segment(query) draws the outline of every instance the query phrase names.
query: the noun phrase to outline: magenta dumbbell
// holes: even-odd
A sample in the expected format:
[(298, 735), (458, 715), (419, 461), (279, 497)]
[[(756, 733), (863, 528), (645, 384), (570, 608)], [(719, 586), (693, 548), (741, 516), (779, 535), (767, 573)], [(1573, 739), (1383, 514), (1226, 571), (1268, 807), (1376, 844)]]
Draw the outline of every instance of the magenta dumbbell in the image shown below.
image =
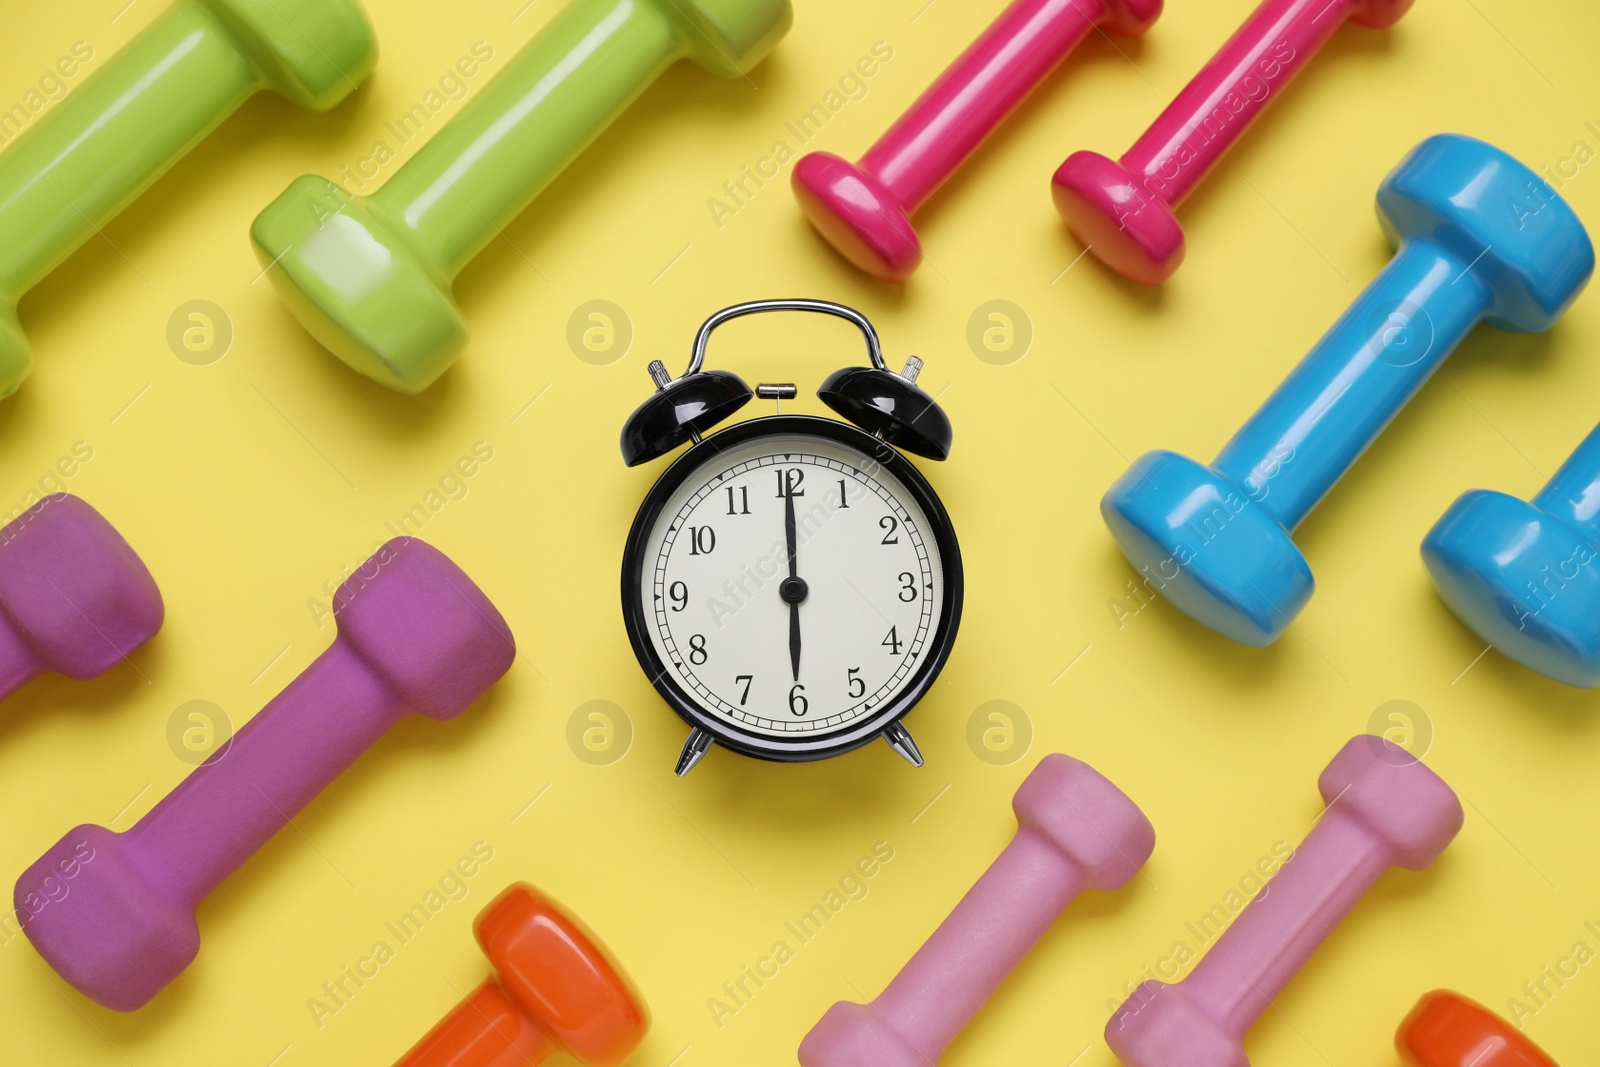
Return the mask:
[(1066, 907), (1085, 888), (1113, 891), (1127, 883), (1150, 856), (1156, 840), (1152, 826), (1137, 806), (1113, 784), (1088, 765), (1061, 753), (1046, 756), (1021, 784), (1012, 802), (1019, 826), (1014, 839), (882, 993), (867, 1006), (845, 1001), (834, 1004), (801, 1042), (798, 1058), (803, 1067), (924, 1067), (933, 1064)]
[(1143, 34), (1160, 14), (1163, 0), (1015, 0), (878, 141), (856, 165), (826, 151), (809, 154), (797, 162), (791, 183), (804, 212), (818, 232), (856, 267), (884, 281), (905, 281), (922, 261), (921, 245), (910, 217), (1097, 25), (1121, 34)]
[(1087, 150), (1074, 153), (1058, 169), (1052, 182), (1056, 207), (1074, 234), (1102, 261), (1131, 280), (1154, 285), (1166, 280), (1180, 266), (1185, 250), (1184, 232), (1173, 211), (1287, 84), (1346, 20), (1377, 29), (1391, 26), (1411, 8), (1413, 0), (1264, 0), (1119, 162)]
[(1327, 808), (1292, 857), (1232, 924), (1187, 977), (1173, 986), (1149, 980), (1133, 993), (1105, 1027), (1109, 1047), (1127, 1067), (1250, 1067), (1241, 1042), (1248, 1030), (1350, 910), (1390, 867), (1423, 870), (1441, 854), (1463, 825), (1463, 810), (1451, 787), (1403, 749), (1379, 737), (1363, 735), (1349, 741), (1319, 777), (1319, 789)]
[(414, 711), (442, 721), (461, 713), (508, 670), (514, 657), (513, 639), (501, 615), (470, 579), (444, 555), (417, 539), (394, 539), (383, 546), (335, 594), (338, 634), (333, 644), (236, 734), (230, 746), (215, 753), (125, 834), (86, 824), (68, 833), (19, 878), (13, 897), (24, 930), (42, 956), (75, 988), (106, 1007), (128, 1012), (144, 1004), (182, 971), (200, 949), (194, 912), (199, 903), (396, 722)]
[(4, 699), (32, 677), (45, 672), (56, 672), (78, 680), (92, 679), (110, 669), (159, 631), (164, 615), (163, 602), (152, 576), (128, 544), (97, 511), (77, 497), (62, 493), (48, 496), (0, 530), (0, 699)]

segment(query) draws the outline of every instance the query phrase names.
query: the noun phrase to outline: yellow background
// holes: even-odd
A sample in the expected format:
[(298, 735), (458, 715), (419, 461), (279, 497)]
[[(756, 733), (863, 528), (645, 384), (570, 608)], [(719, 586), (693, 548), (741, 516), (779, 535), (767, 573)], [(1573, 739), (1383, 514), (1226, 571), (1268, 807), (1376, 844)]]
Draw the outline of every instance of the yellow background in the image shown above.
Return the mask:
[[(1459, 492), (1480, 485), (1529, 496), (1592, 426), (1600, 293), (1588, 292), (1548, 337), (1475, 333), (1300, 532), (1321, 588), (1292, 633), (1265, 652), (1232, 645), (1159, 603), (1117, 619), (1128, 571), (1096, 513), (1100, 494), (1138, 452), (1164, 445), (1207, 460), (1389, 257), (1371, 210), (1376, 184), (1413, 144), (1439, 130), (1477, 134), (1539, 167), (1600, 143), (1600, 10), (1586, 1), (1424, 0), (1391, 32), (1346, 27), (1184, 207), (1189, 261), (1162, 291), (1136, 289), (1080, 255), (1049, 203), (1049, 174), (1072, 149), (1123, 150), (1242, 19), (1252, 0), (1176, 0), (1145, 40), (1090, 39), (917, 217), (930, 262), (901, 290), (859, 277), (808, 231), (781, 175), (718, 228), (706, 201), (758, 159), (879, 40), (895, 54), (810, 146), (858, 156), (1001, 8), (997, 0), (801, 0), (793, 32), (746, 83), (675, 67), (464, 272), (456, 289), (474, 336), (455, 369), (425, 396), (404, 398), (357, 376), (318, 348), (259, 277), (245, 236), (250, 219), (295, 176), (352, 164), (479, 39), (495, 50), (478, 86), (558, 9), (557, 0), (366, 0), (383, 52), (371, 81), (327, 116), (258, 95), (21, 303), (37, 369), (0, 411), (0, 503), (19, 502), (78, 440), (95, 454), (67, 483), (123, 531), (160, 582), (169, 619), (155, 641), (97, 682), (39, 679), (0, 708), (1, 867), (10, 878), (76, 822), (126, 829), (189, 771), (166, 739), (175, 708), (208, 699), (240, 725), (332, 640), (309, 606), (480, 440), (495, 456), (423, 531), (478, 581), (509, 619), (522, 654), (492, 695), (456, 722), (405, 721), (202, 906), (200, 959), (146, 1009), (119, 1016), (71, 992), (19, 936), (0, 946), (8, 1064), (337, 1065), (392, 1062), (487, 971), (468, 929), (476, 910), (508, 881), (529, 878), (560, 897), (606, 939), (648, 996), (656, 1025), (634, 1063), (691, 1067), (791, 1062), (798, 1040), (832, 1001), (877, 993), (1014, 832), (1008, 798), (1039, 755), (1059, 749), (1091, 762), (1137, 800), (1158, 828), (1157, 854), (1126, 892), (1080, 900), (950, 1050), (948, 1064), (1112, 1064), (1100, 1036), (1109, 1008), (1279, 841), (1298, 842), (1320, 809), (1314, 780), (1328, 759), (1390, 699), (1414, 701), (1434, 766), (1465, 799), (1466, 828), (1434, 870), (1386, 876), (1254, 1030), (1247, 1048), (1261, 1065), (1391, 1065), (1393, 1028), (1425, 989), (1452, 986), (1499, 1009), (1600, 925), (1600, 737), (1594, 696), (1545, 681), (1489, 652), (1433, 596), (1417, 554), (1422, 535)], [(892, 363), (918, 353), (958, 432), (949, 463), (922, 463), (957, 523), (968, 573), (962, 636), (936, 690), (907, 720), (928, 759), (915, 771), (882, 744), (820, 765), (774, 766), (716, 751), (685, 781), (670, 772), (686, 730), (649, 688), (624, 639), (615, 578), (628, 522), (663, 463), (626, 471), (615, 446), (622, 419), (651, 389), (643, 365), (658, 356), (678, 373), (702, 317), (731, 302), (793, 294), (858, 305), (880, 328)], [(0, 43), (0, 101), (18, 100), (77, 39), (94, 46), (91, 73), (161, 9), (159, 0), (12, 5)], [(805, 412), (823, 375), (862, 354), (845, 323), (766, 317), (727, 327), (710, 359), (754, 381), (797, 381)], [(462, 901), (450, 904), (319, 1029), (307, 1004), (479, 840), (495, 850)], [(880, 840), (894, 860), (720, 1029), (706, 1006)], [(1600, 1042), (1600, 965), (1589, 964), (1526, 1023), (1562, 1064), (1590, 1063)], [(180, 362), (165, 339), (173, 309), (196, 298), (222, 306), (236, 335), (226, 356), (208, 367)], [(973, 309), (995, 298), (1024, 308), (1035, 336), (1024, 358), (1002, 367), (980, 360), (965, 340)], [(623, 359), (596, 367), (568, 349), (568, 316), (594, 298), (624, 307), (635, 335)], [(980, 761), (967, 743), (968, 718), (990, 700), (1013, 701), (1032, 722), (1031, 751), (1006, 767)], [(595, 767), (568, 748), (568, 718), (591, 699), (623, 708), (634, 740), (620, 761)], [(1591, 224), (1600, 221), (1600, 164), (1588, 164), (1562, 191)]]

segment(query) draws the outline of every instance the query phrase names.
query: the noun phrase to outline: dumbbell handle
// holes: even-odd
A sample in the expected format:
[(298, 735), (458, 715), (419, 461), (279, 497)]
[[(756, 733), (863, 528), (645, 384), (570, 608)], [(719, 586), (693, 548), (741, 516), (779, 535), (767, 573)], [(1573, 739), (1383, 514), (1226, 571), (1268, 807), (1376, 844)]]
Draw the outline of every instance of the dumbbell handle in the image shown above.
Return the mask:
[(1600, 528), (1595, 525), (1600, 513), (1600, 426), (1596, 426), (1550, 479), (1548, 483), (1533, 499), (1532, 503), (1541, 510), (1582, 527), (1587, 527), (1600, 538)]
[(207, 894), (247, 860), (408, 711), (344, 638), (339, 639), (235, 734), (230, 746), (213, 754), (126, 833), (126, 847), (151, 880), (193, 909)]
[(535, 1067), (559, 1050), (494, 977), (487, 979), (469, 994), (414, 1047), (396, 1063), (394, 1067)]
[(267, 83), (221, 22), (198, 0), (180, 0), (159, 15), (92, 75), (40, 118), (0, 155), (0, 248), (0, 294), (15, 302), (155, 180), (244, 101)]
[(1039, 833), (1020, 827), (1015, 837), (873, 1003), (874, 1008), (932, 1063), (937, 1059), (1086, 884), (1082, 870)]
[(1393, 864), (1389, 848), (1357, 818), (1340, 810), (1336, 800), (1290, 858), (1181, 983), (1189, 1000), (1234, 1037), (1241, 1038), (1350, 911)]
[(1176, 207), (1203, 178), (1295, 75), (1307, 64), (1358, 5), (1360, 0), (1267, 0), (1255, 10), (1201, 71), (1193, 78), (1119, 162), (1168, 207)]
[(860, 160), (859, 169), (877, 178), (908, 214), (913, 213), (971, 155), (991, 132), (1073, 51), (1107, 13), (1103, 0), (1016, 0), (918, 99)]
[(492, 79), (371, 197), (388, 218), (404, 226), (448, 279), (452, 278), (514, 218), (672, 63), (688, 54), (681, 32), (659, 0), (572, 0), (512, 58), (507, 67)]
[(1218, 455), (1212, 467), (1239, 486), (1291, 533), (1487, 312), (1493, 301), (1488, 288), (1455, 253), (1423, 238), (1408, 242)]

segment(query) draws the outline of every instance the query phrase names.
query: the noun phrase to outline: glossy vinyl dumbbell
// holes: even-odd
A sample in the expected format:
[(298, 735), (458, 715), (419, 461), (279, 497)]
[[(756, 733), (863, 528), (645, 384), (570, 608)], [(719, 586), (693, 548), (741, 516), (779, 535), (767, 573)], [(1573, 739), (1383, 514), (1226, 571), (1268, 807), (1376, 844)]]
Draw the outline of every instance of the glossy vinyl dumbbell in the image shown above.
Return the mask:
[(16, 316), (16, 302), (156, 180), (254, 93), (269, 88), (300, 106), (319, 111), (334, 107), (369, 74), (376, 60), (376, 45), (364, 14), (353, 0), (177, 0), (87, 79), (30, 126), (0, 156), (0, 312), (0, 396), (11, 395), (32, 367), (31, 348)]
[(1422, 545), (1422, 555), (1438, 594), (1458, 617), (1505, 656), (1560, 682), (1587, 689), (1600, 685), (1600, 503), (1600, 430), (1597, 426), (1530, 503), (1499, 492), (1475, 490), (1462, 495), (1430, 530)]
[(1182, 264), (1186, 237), (1173, 211), (1345, 21), (1379, 29), (1391, 26), (1409, 10), (1414, 0), (1265, 0), (1119, 161), (1085, 150), (1068, 157), (1055, 173), (1052, 186), (1056, 207), (1069, 227), (1097, 258), (1128, 278), (1150, 285), (1164, 281)]
[(292, 312), (317, 340), (358, 372), (402, 393), (419, 393), (445, 372), (467, 340), (468, 328), (451, 290), (455, 276), (668, 67), (685, 57), (718, 76), (739, 77), (755, 66), (788, 30), (792, 17), (789, 0), (572, 0), (380, 188), (360, 196), (312, 174), (299, 178), (257, 217), (250, 231), (258, 258)]
[(535, 887), (523, 881), (509, 886), (481, 911), (474, 924), (475, 937), (497, 973), (478, 986), (400, 1060), (395, 1067), (531, 1067), (560, 1051), (588, 1067), (612, 1067), (625, 1061), (643, 1039), (649, 1027), (649, 1011), (626, 973), (584, 923)]
[(1010, 114), (1098, 25), (1120, 34), (1142, 34), (1162, 11), (1162, 0), (1015, 0), (855, 165), (829, 152), (810, 153), (797, 162), (792, 177), (793, 189), (809, 220), (822, 236), (854, 266), (884, 281), (905, 281), (922, 261), (922, 248), (910, 217)]
[(164, 618), (163, 602), (152, 576), (130, 546), (98, 512), (77, 497), (63, 493), (48, 496), (0, 530), (0, 701), (39, 673), (54, 672), (83, 681), (107, 672), (157, 633)]
[(1137, 806), (1113, 784), (1088, 765), (1060, 753), (1046, 756), (1024, 781), (1012, 801), (1019, 827), (1012, 841), (881, 994), (868, 1005), (836, 1002), (800, 1043), (799, 1059), (803, 1067), (922, 1067), (937, 1062), (943, 1052), (1082, 889), (1115, 890), (1127, 883), (1151, 855), (1156, 840), (1152, 826)]
[(1539, 332), (1552, 326), (1581, 291), (1593, 271), (1595, 251), (1573, 210), (1528, 168), (1494, 146), (1459, 135), (1438, 135), (1419, 144), (1385, 179), (1377, 195), (1379, 220), (1397, 254), (1208, 467), (1166, 450), (1146, 454), (1109, 489), (1101, 512), (1125, 556), (1173, 605), (1210, 628), (1247, 645), (1265, 646), (1280, 637), (1314, 592), (1314, 576), (1290, 534), (1479, 321), (1513, 332)]
[(1109, 1021), (1104, 1034), (1110, 1049), (1128, 1067), (1250, 1067), (1242, 1046), (1244, 1035), (1354, 906), (1391, 866), (1420, 871), (1432, 864), (1461, 829), (1464, 814), (1456, 795), (1442, 779), (1399, 747), (1377, 736), (1357, 736), (1347, 743), (1320, 776), (1318, 786), (1326, 808), (1295, 853), (1225, 931), (1187, 977), (1172, 986), (1152, 979), (1138, 988)]
[[(110, 1008), (128, 1012), (143, 1005), (181, 972), (199, 951), (199, 934), (194, 915), (197, 905), (395, 723), (413, 712), (446, 721), (463, 711), (508, 670), (514, 656), (513, 639), (498, 611), (464, 573), (436, 549), (416, 539), (395, 539), (383, 545), (335, 594), (338, 634), (334, 643), (234, 736), (128, 831), (118, 834), (97, 825), (79, 825), (20, 876), (13, 895), (23, 930), (47, 962), (81, 993)], [(44, 890), (70, 867), (73, 871), (59, 897)]]
[(1553, 1061), (1515, 1028), (1482, 1006), (1456, 993), (1440, 990), (1425, 995), (1403, 1021), (1396, 1034), (1396, 1046), (1406, 1067), (1558, 1067)]

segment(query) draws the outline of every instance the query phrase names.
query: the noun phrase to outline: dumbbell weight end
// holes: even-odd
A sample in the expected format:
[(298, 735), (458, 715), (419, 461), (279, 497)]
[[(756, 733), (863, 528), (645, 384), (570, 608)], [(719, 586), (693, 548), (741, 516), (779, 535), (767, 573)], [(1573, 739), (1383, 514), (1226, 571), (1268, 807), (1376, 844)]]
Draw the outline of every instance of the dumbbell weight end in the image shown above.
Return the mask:
[(1562, 683), (1581, 688), (1600, 687), (1600, 563), (1600, 429), (1593, 430), (1530, 503), (1494, 490), (1472, 490), (1458, 498), (1428, 533), (1421, 552), (1436, 590), (1452, 611), (1476, 633), (1510, 659)]

